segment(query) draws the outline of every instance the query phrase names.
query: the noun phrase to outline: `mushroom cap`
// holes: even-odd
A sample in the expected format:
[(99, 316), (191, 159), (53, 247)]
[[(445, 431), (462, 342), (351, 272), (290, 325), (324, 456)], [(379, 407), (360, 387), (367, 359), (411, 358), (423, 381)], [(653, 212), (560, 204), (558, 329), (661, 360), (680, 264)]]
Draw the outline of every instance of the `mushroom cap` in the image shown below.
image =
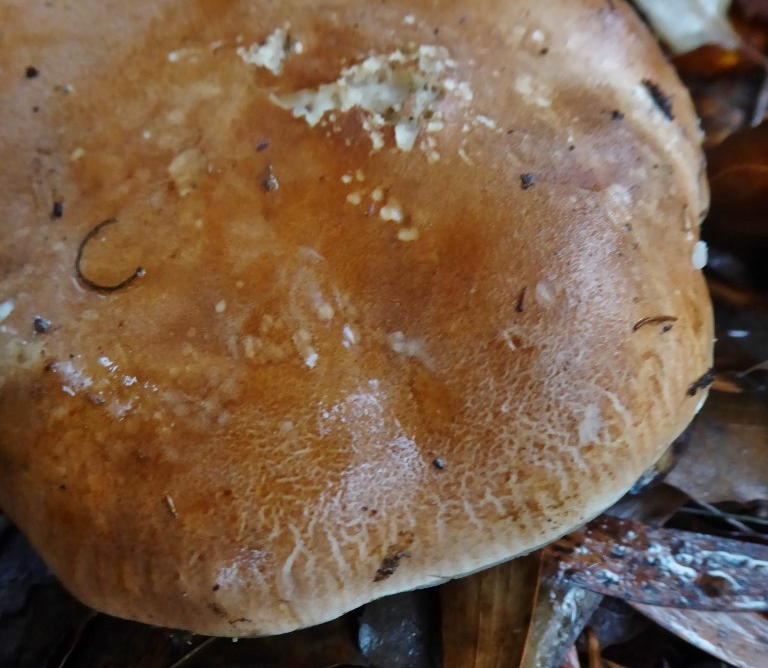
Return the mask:
[[(643, 24), (621, 0), (426, 1), (136, 2), (89, 0), (63, 5), (13, 0), (5, 3), (0, 150), (6, 158), (0, 189), (0, 507), (21, 527), (65, 586), (86, 603), (113, 615), (215, 635), (271, 634), (319, 623), (382, 595), (443, 582), (530, 551), (576, 527), (615, 501), (687, 425), (705, 393), (688, 389), (711, 366), (712, 316), (704, 283), (698, 225), (707, 204), (697, 124), (688, 96)], [(105, 290), (132, 276), (139, 265), (145, 273), (115, 290)]]

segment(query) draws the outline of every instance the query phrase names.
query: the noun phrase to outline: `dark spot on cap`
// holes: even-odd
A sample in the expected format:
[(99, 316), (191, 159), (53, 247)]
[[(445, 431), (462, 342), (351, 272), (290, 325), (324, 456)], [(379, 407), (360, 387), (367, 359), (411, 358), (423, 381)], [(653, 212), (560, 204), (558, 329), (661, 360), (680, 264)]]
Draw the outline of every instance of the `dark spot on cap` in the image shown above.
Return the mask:
[(439, 470), (444, 470), (445, 468), (445, 462), (440, 457), (436, 457), (433, 461), (432, 463), (435, 468)]
[(27, 79), (31, 79), (36, 78), (39, 74), (39, 70), (36, 68), (32, 66), (28, 66), (25, 71), (25, 76)]
[(269, 147), (269, 141), (265, 139), (263, 139), (257, 143), (256, 150), (257, 152), (261, 152), (265, 150), (265, 149)]
[(34, 318), (34, 322), (33, 326), (36, 333), (41, 334), (48, 332), (51, 327), (51, 322), (47, 319), (41, 316), (37, 315)]
[(410, 558), (410, 553), (403, 551), (398, 551), (387, 556), (385, 556), (374, 578), (374, 582), (379, 582), (388, 578), (394, 574), (403, 558)]
[(523, 190), (529, 189), (535, 185), (536, 179), (535, 174), (531, 173), (523, 173), (520, 177), (521, 182), (521, 186)]
[(641, 82), (650, 95), (656, 105), (666, 118), (669, 122), (675, 118), (672, 111), (672, 101), (670, 97), (664, 93), (656, 83), (649, 79), (645, 79)]
[(51, 219), (57, 219), (63, 217), (64, 210), (63, 201), (58, 200), (53, 203), (51, 214)]
[(612, 120), (621, 120), (625, 117), (624, 113), (618, 110), (614, 110), (611, 112), (611, 116)]
[(216, 603), (208, 603), (208, 607), (213, 613), (219, 617), (227, 617), (226, 610), (221, 606)]

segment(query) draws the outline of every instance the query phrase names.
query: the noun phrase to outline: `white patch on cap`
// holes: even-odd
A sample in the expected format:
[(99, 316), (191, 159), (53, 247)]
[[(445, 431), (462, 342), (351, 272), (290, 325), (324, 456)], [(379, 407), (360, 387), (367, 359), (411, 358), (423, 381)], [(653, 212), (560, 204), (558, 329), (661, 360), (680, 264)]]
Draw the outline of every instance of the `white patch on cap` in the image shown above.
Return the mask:
[(484, 115), (479, 114), (474, 118), (477, 122), (489, 128), (495, 130), (497, 126), (494, 120)]
[(305, 359), (305, 363), (310, 369), (314, 368), (316, 364), (319, 357), (316, 351), (312, 347), (308, 347)]
[(288, 33), (289, 24), (287, 24), (282, 28), (278, 28), (261, 43), (254, 43), (248, 48), (238, 47), (236, 51), (244, 63), (267, 69), (276, 76), (282, 73), (284, 63), (287, 57), (293, 53), (299, 54), (303, 52), (303, 45), (299, 42), (291, 40)]
[(76, 391), (83, 390), (92, 386), (93, 382), (92, 378), (86, 375), (83, 370), (75, 367), (71, 360), (60, 363), (55, 363), (50, 366), (51, 370), (60, 375), (66, 383), (61, 389), (68, 394), (74, 396)]
[(7, 319), (13, 311), (15, 307), (15, 303), (13, 299), (8, 299), (1, 303), (0, 304), (0, 324)]
[(185, 196), (194, 191), (198, 179), (202, 177), (206, 172), (207, 168), (207, 161), (202, 151), (198, 148), (191, 148), (178, 153), (173, 159), (168, 167), (168, 171), (180, 196)]
[(599, 433), (602, 427), (603, 421), (601, 416), (599, 407), (593, 403), (585, 407), (584, 416), (580, 422), (578, 428), (580, 445), (585, 445), (598, 441)]
[(555, 300), (555, 294), (549, 283), (543, 281), (538, 283), (535, 288), (535, 295), (538, 302), (544, 304), (549, 304)]
[(349, 347), (357, 342), (357, 338), (355, 333), (349, 324), (345, 324), (342, 329), (343, 339), (342, 343), (345, 347)]
[(388, 341), (391, 348), (395, 353), (420, 360), (428, 367), (432, 367), (432, 362), (426, 350), (425, 344), (422, 340), (414, 338), (407, 338), (404, 333), (400, 331), (392, 332), (388, 337)]
[(551, 106), (551, 100), (549, 96), (549, 91), (541, 80), (534, 80), (532, 76), (527, 74), (522, 74), (515, 79), (514, 84), (515, 91), (520, 95), (524, 102), (532, 103), (541, 107), (547, 107)]
[(358, 191), (353, 192), (347, 195), (346, 200), (349, 204), (356, 206), (362, 203), (362, 194)]
[(445, 48), (431, 45), (422, 45), (407, 52), (397, 50), (387, 55), (371, 55), (361, 62), (343, 69), (335, 82), (320, 85), (317, 89), (305, 89), (283, 95), (272, 94), (271, 100), (281, 108), (291, 111), (295, 117), (302, 118), (311, 126), (317, 125), (327, 113), (335, 111), (346, 112), (354, 108), (361, 112), (362, 126), (370, 138), (374, 151), (383, 148), (385, 144), (383, 130), (387, 126), (393, 128), (396, 148), (405, 152), (411, 151), (416, 144), (419, 135), (429, 123), (440, 119), (439, 103), (449, 91), (459, 97), (460, 106), (466, 107), (472, 99), (472, 91), (466, 82), (458, 83), (445, 77), (446, 72), (457, 66)]
[(693, 249), (692, 258), (692, 262), (694, 269), (699, 270), (703, 269), (706, 265), (708, 261), (708, 248), (706, 242), (702, 241), (697, 241)]
[(100, 356), (98, 359), (99, 364), (104, 367), (109, 369), (109, 368), (114, 366), (114, 364), (112, 360), (106, 356)]

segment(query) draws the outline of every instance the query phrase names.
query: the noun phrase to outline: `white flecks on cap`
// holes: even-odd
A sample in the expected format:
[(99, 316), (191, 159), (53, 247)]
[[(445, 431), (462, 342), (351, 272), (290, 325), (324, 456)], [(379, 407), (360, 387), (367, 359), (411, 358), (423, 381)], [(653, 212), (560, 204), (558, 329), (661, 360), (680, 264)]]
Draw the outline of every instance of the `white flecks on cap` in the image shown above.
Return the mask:
[(422, 129), (431, 121), (440, 116), (439, 102), (445, 97), (446, 91), (455, 91), (461, 105), (465, 106), (473, 99), (472, 90), (466, 82), (458, 83), (452, 79), (450, 87), (444, 74), (457, 66), (445, 48), (431, 45), (422, 45), (404, 52), (398, 49), (387, 55), (370, 55), (361, 62), (343, 69), (335, 82), (321, 85), (315, 89), (305, 89), (283, 95), (272, 94), (271, 99), (275, 104), (293, 113), (294, 117), (302, 118), (311, 126), (315, 126), (334, 111), (347, 112), (354, 108), (361, 112), (363, 129), (371, 140), (373, 150), (379, 150), (385, 146), (383, 127), (393, 127), (396, 147), (403, 152), (412, 150)]
[(346, 200), (348, 203), (356, 206), (362, 203), (362, 194), (358, 191), (353, 192), (347, 195)]
[(386, 221), (393, 221), (399, 223), (403, 222), (403, 213), (402, 208), (398, 201), (394, 199), (390, 199), (385, 205), (381, 207), (379, 214), (382, 219)]
[(491, 129), (496, 129), (497, 125), (495, 121), (487, 116), (481, 114), (477, 114), (475, 118), (477, 122)]
[(74, 396), (74, 391), (83, 390), (92, 386), (93, 382), (92, 378), (86, 375), (82, 369), (76, 367), (72, 361), (51, 364), (51, 370), (60, 375), (67, 385), (62, 386), (62, 390)]
[(113, 363), (111, 359), (106, 356), (102, 355), (98, 359), (99, 364), (106, 368), (108, 368), (112, 367), (114, 363)]
[(348, 323), (345, 323), (342, 330), (343, 338), (342, 342), (345, 347), (349, 347), (357, 342), (357, 338), (355, 332)]
[(405, 242), (416, 241), (419, 237), (419, 232), (417, 228), (411, 228), (402, 228), (398, 230), (397, 235), (398, 240)]

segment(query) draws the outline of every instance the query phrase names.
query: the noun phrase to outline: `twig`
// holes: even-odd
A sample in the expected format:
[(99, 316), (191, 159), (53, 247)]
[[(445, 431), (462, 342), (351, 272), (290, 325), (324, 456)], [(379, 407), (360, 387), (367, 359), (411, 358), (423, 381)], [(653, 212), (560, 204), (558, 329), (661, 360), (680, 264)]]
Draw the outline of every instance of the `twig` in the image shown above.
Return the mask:
[(179, 668), (190, 660), (219, 638), (213, 637), (209, 637), (198, 645), (193, 648), (179, 659), (167, 668)]
[(737, 519), (737, 516), (722, 512), (716, 507), (705, 502), (693, 499), (694, 502), (712, 515), (721, 519), (733, 527), (749, 535), (762, 537), (760, 533), (749, 527)]
[(85, 619), (81, 623), (76, 630), (67, 648), (61, 658), (56, 668), (65, 668), (65, 666), (79, 644), (86, 628), (91, 621), (99, 614), (95, 611), (91, 611)]
[(757, 94), (750, 123), (751, 127), (756, 127), (761, 124), (768, 110), (768, 58), (760, 51), (742, 40), (739, 49), (744, 55), (758, 64), (763, 68), (764, 72), (763, 82)]
[(137, 278), (144, 276), (144, 271), (141, 267), (137, 267), (131, 275), (118, 283), (113, 285), (108, 285), (100, 284), (90, 279), (84, 275), (81, 269), (82, 258), (84, 251), (90, 240), (94, 238), (104, 227), (118, 222), (118, 218), (110, 218), (103, 221), (90, 230), (81, 241), (78, 248), (75, 263), (75, 270), (77, 278), (88, 287), (96, 291), (111, 292), (119, 290), (128, 285)]

